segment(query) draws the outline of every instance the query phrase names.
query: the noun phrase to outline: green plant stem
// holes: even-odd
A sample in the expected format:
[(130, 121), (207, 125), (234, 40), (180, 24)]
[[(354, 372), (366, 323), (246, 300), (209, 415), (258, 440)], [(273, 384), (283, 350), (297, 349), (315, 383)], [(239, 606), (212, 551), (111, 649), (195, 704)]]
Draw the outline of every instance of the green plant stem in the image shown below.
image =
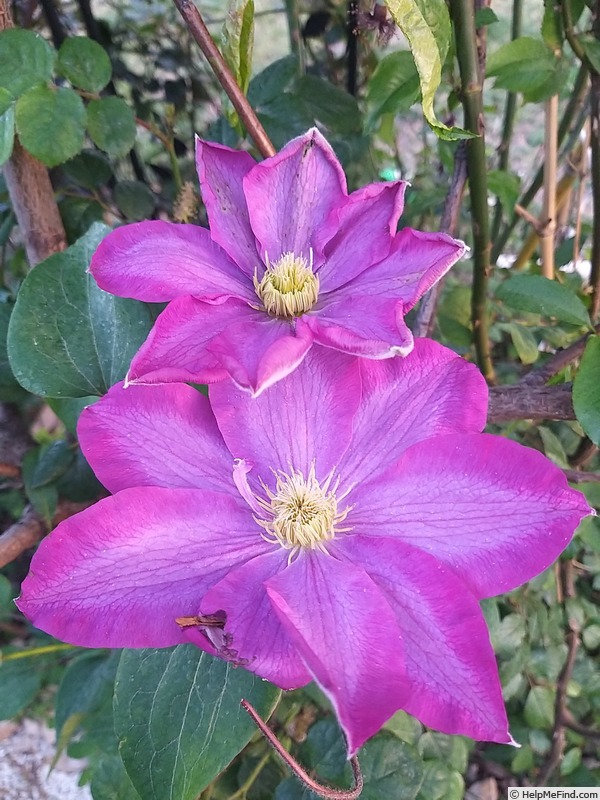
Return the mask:
[[(504, 172), (508, 170), (510, 146), (514, 128), (517, 104), (517, 92), (508, 92), (506, 99), (501, 140), (498, 149), (498, 169)], [(511, 41), (521, 37), (522, 22), (523, 0), (513, 0), (513, 6), (511, 30)], [(503, 208), (501, 203), (498, 199), (495, 207), (492, 228), (491, 241), (495, 241), (499, 233), (502, 221)]]
[(5, 654), (0, 653), (0, 664), (9, 661), (45, 655), (56, 652), (61, 652), (67, 650), (74, 650), (78, 649), (76, 646), (68, 644), (57, 644), (53, 645), (48, 645), (21, 651)]
[(271, 751), (268, 749), (244, 783), (234, 794), (230, 796), (229, 800), (244, 800), (248, 792), (265, 766), (271, 758)]
[[(600, 74), (594, 69), (591, 73), (591, 99), (590, 120), (591, 174), (593, 205), (593, 223), (590, 284), (592, 289), (592, 301), (591, 314), (592, 320), (596, 321), (600, 313)], [(596, 0), (593, 10), (593, 31), (596, 39), (600, 44), (600, 0)]]
[(471, 312), (474, 342), (479, 366), (486, 380), (493, 383), (495, 376), (491, 358), (488, 331), (487, 293), (490, 264), (489, 216), (487, 200), (487, 167), (485, 149), (482, 82), (480, 63), (484, 55), (478, 51), (474, 12), (472, 0), (450, 0), (450, 7), (455, 33), (461, 84), (461, 99), (464, 111), (464, 127), (476, 135), (467, 141), (467, 169), (470, 198), (473, 242), (473, 278)]
[[(586, 65), (582, 64), (579, 69), (571, 95), (563, 113), (558, 129), (557, 139), (558, 147), (560, 148), (583, 104), (588, 91), (588, 80), (589, 72)], [(504, 249), (509, 238), (520, 218), (518, 214), (513, 213), (512, 217), (498, 236), (494, 238), (494, 246), (492, 254), (492, 262), (495, 263)], [(532, 201), (543, 184), (543, 166), (540, 166), (526, 191), (518, 201), (518, 205), (523, 208), (528, 208)]]
[(174, 0), (174, 4), (183, 18), (190, 32), (202, 51), (219, 82), (226, 93), (258, 150), (265, 157), (269, 157), (275, 154), (276, 150), (254, 111), (237, 82), (230, 69), (212, 38), (197, 8), (191, 0)]
[(298, 71), (300, 75), (304, 74), (305, 69), (304, 56), (299, 17), (298, 0), (285, 0), (285, 8), (289, 35), (291, 52), (296, 56)]

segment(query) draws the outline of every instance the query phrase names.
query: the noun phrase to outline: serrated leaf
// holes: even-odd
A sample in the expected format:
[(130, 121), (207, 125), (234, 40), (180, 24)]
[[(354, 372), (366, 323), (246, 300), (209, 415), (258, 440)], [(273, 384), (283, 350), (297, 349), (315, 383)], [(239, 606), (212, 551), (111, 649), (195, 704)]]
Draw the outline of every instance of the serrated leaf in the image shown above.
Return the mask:
[(83, 102), (77, 93), (69, 88), (58, 88), (38, 87), (30, 90), (20, 97), (16, 104), (16, 128), (22, 145), (34, 156), (50, 167), (56, 166), (72, 157), (82, 149), (84, 139), (86, 114)]
[(383, 114), (390, 113), (396, 114), (407, 110), (419, 98), (420, 92), (419, 76), (411, 53), (406, 51), (397, 51), (387, 55), (380, 61), (368, 83), (366, 100), (368, 111), (365, 126), (367, 130), (371, 130)]
[(537, 275), (519, 275), (510, 278), (502, 283), (496, 291), (497, 298), (516, 310), (539, 314), (546, 317), (555, 318), (560, 321), (574, 325), (590, 327), (589, 315), (582, 301), (570, 290), (555, 281)]
[(573, 392), (573, 401), (575, 413), (578, 420), (587, 436), (598, 446), (600, 445), (600, 336), (593, 336), (588, 339), (579, 369), (574, 379)]
[(223, 56), (229, 65), (242, 92), (246, 94), (249, 85), (251, 72), (254, 37), (254, 0), (229, 0), (229, 5), (223, 28), (221, 40), (222, 44), (221, 48)]
[(280, 694), (278, 689), (243, 669), (237, 669), (191, 645), (182, 645), (175, 648), (165, 649), (125, 650), (121, 658), (115, 686), (114, 709), (115, 730), (120, 740), (120, 753), (131, 781), (144, 800), (193, 800), (245, 746), (255, 731), (254, 723), (240, 705), (240, 700), (245, 697), (264, 718), (268, 718)]
[(58, 52), (57, 70), (75, 86), (85, 91), (97, 93), (109, 83), (112, 73), (110, 58), (102, 46), (95, 41), (85, 36), (78, 36), (65, 39)]
[(136, 133), (136, 127), (135, 118), (132, 110), (123, 99), (116, 97), (107, 97), (91, 101), (87, 108), (87, 124), (88, 132), (94, 144), (102, 150), (112, 156), (125, 156), (131, 149), (135, 141)]
[(445, 0), (388, 0), (387, 6), (394, 20), (407, 39), (419, 74), (424, 117), (439, 138), (451, 140), (471, 137), (470, 133), (459, 128), (449, 128), (436, 118), (433, 104), (435, 93), (441, 82), (442, 68), (448, 49), (451, 33), (450, 20)]
[(60, 397), (81, 397), (105, 394), (112, 385), (124, 377), (132, 357), (143, 342), (151, 327), (151, 315), (147, 306), (137, 301), (116, 297), (101, 290), (87, 271), (93, 252), (110, 229), (97, 223), (74, 245), (39, 264), (29, 274), (23, 283), (9, 324), (8, 347), (10, 363), (16, 378), (29, 391), (43, 396)]
[(8, 90), (14, 98), (18, 98), (31, 88), (48, 82), (52, 76), (55, 53), (49, 44), (38, 34), (32, 31), (19, 28), (12, 28), (0, 31), (0, 86)]

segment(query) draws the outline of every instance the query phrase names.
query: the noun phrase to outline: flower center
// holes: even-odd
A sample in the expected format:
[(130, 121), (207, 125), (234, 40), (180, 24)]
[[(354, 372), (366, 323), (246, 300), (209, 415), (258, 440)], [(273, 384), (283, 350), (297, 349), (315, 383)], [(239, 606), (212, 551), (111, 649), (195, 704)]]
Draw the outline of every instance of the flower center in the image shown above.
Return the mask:
[(312, 266), (312, 250), (309, 264), (306, 259), (291, 252), (285, 253), (273, 264), (269, 263), (268, 255), (265, 256), (266, 264), (266, 271), (259, 282), (256, 270), (254, 276), (254, 285), (256, 293), (262, 302), (267, 313), (272, 316), (289, 319), (300, 316), (313, 308), (318, 298), (319, 288), (319, 278), (313, 273)]
[(267, 512), (268, 519), (255, 519), (273, 541), (292, 551), (290, 559), (300, 548), (325, 550), (323, 543), (334, 538), (335, 534), (344, 530), (338, 526), (346, 517), (352, 507), (339, 511), (336, 496), (339, 480), (331, 487), (333, 472), (321, 485), (316, 478), (313, 464), (306, 479), (300, 472), (294, 471), (289, 475), (280, 471), (276, 472), (276, 486), (273, 492), (263, 484), (268, 500), (256, 499), (262, 510)]

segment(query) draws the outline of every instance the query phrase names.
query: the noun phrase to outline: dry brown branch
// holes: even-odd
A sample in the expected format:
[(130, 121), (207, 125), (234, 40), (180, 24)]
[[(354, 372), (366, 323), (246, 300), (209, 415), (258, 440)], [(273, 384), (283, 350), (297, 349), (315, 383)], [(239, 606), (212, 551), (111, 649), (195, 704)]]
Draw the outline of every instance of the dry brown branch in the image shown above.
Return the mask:
[[(33, 508), (28, 507), (19, 521), (10, 526), (0, 537), (0, 569), (13, 561), (28, 549), (35, 546), (49, 530), (46, 523)], [(75, 503), (68, 501), (61, 501), (53, 518), (51, 527), (55, 527), (60, 522), (89, 506), (92, 503)]]
[(542, 364), (542, 366), (533, 370), (521, 380), (521, 384), (529, 386), (543, 386), (548, 380), (582, 355), (588, 340), (591, 335), (600, 333), (600, 324), (595, 326), (594, 330), (590, 331), (568, 347), (558, 351)]
[(570, 420), (575, 419), (572, 401), (571, 387), (570, 383), (551, 386), (540, 386), (521, 383), (515, 385), (490, 388), (490, 399), (488, 413), (488, 422), (493, 423), (519, 419), (539, 420), (544, 419), (557, 419)]

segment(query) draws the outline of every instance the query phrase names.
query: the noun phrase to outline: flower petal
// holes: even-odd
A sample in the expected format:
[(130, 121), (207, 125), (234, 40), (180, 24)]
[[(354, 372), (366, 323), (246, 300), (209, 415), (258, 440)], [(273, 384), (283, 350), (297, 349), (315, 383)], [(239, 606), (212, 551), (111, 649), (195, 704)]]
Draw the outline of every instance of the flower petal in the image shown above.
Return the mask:
[(371, 184), (361, 188), (351, 194), (345, 204), (333, 212), (337, 222), (337, 232), (325, 248), (325, 261), (319, 269), (320, 291), (325, 293), (341, 286), (354, 278), (368, 267), (379, 262), (389, 254), (400, 215), (403, 209), (405, 191), (408, 184), (403, 181)]
[(308, 259), (311, 247), (314, 255), (314, 266), (318, 267), (322, 262), (322, 249), (337, 229), (337, 222), (330, 212), (347, 199), (346, 183), (343, 171), (331, 147), (314, 127), (305, 134), (291, 141), (276, 155), (256, 165), (244, 179), (244, 190), (252, 228), (261, 248), (262, 256), (266, 251), (272, 263), (287, 251)]
[(397, 540), (353, 535), (337, 540), (332, 548), (335, 553), (361, 565), (392, 604), (403, 641), (409, 690), (403, 709), (427, 725), (445, 733), (465, 735), (478, 740), (511, 743), (496, 662), (483, 616), (475, 597), (453, 572), (430, 555)]
[(225, 328), (222, 333), (210, 342), (207, 349), (218, 361), (237, 385), (249, 391), (256, 397), (269, 387), (289, 374), (301, 363), (312, 344), (312, 335), (308, 327), (300, 321), (296, 321), (293, 327), (289, 322), (269, 317), (266, 313), (252, 309), (246, 309), (243, 317)]
[(78, 437), (84, 454), (99, 479), (112, 493), (134, 486), (159, 486), (171, 488), (199, 488), (238, 494), (232, 479), (233, 460), (223, 441), (207, 398), (188, 385), (132, 386), (125, 389), (118, 383), (105, 396), (82, 412), (78, 426)]
[(293, 689), (307, 684), (312, 678), (274, 611), (263, 584), (286, 566), (288, 553), (277, 546), (274, 552), (264, 554), (230, 571), (226, 577), (212, 587), (202, 599), (200, 614), (212, 614), (218, 611), (226, 611), (225, 634), (232, 635), (230, 646), (235, 652), (236, 657), (249, 670), (285, 689)]
[(261, 538), (245, 505), (224, 494), (197, 490), (144, 487), (125, 490), (96, 504), (60, 524), (41, 544), (32, 561), (31, 572), (24, 582), (17, 606), (37, 627), (56, 637), (80, 646), (97, 647), (165, 647), (186, 641), (174, 619), (196, 614), (202, 596), (233, 567), (266, 551), (270, 547)]
[(486, 423), (488, 390), (485, 381), (476, 367), (458, 356), (454, 352), (431, 340), (417, 338), (413, 352), (405, 358), (394, 358), (381, 361), (361, 360), (360, 365), (363, 389), (362, 400), (355, 418), (353, 438), (340, 466), (340, 472), (350, 480), (360, 483), (381, 474), (412, 444), (435, 435), (458, 432), (479, 432)]
[(385, 597), (368, 575), (359, 567), (320, 553), (304, 553), (288, 567), (266, 582), (267, 592), (284, 628), (304, 659), (307, 667), (333, 704), (341, 726), (346, 734), (349, 756), (353, 756), (366, 740), (377, 732), (386, 720), (406, 702), (407, 687), (405, 679), (403, 648), (395, 616)]
[(244, 273), (251, 277), (260, 260), (257, 250), (256, 241), (250, 224), (242, 182), (245, 175), (257, 164), (249, 153), (232, 149), (222, 145), (196, 139), (196, 162), (201, 188), (202, 198), (206, 207), (213, 241), (223, 248)]
[(227, 372), (219, 360), (206, 349), (210, 341), (228, 326), (233, 324), (250, 311), (245, 304), (233, 299), (216, 305), (203, 302), (191, 297), (181, 297), (172, 301), (157, 319), (148, 337), (132, 361), (127, 377), (127, 384), (136, 383), (146, 384), (176, 382), (212, 383), (227, 378)]
[(406, 227), (396, 234), (390, 253), (378, 264), (368, 267), (349, 283), (331, 293), (331, 299), (340, 300), (357, 296), (388, 297), (402, 301), (405, 314), (412, 308), (428, 289), (434, 285), (467, 250), (463, 242), (455, 240), (443, 233), (433, 233), (417, 231)]
[(100, 244), (91, 261), (90, 271), (101, 288), (116, 295), (151, 302), (167, 301), (180, 296), (190, 295), (209, 301), (235, 297), (250, 299), (255, 295), (252, 284), (219, 246), (212, 241), (208, 230), (195, 225), (178, 224), (155, 220), (126, 225), (112, 231)]
[(283, 381), (277, 383), (256, 399), (226, 381), (210, 387), (210, 400), (220, 430), (232, 454), (254, 465), (254, 475), (258, 474), (266, 482), (271, 483), (272, 470), (280, 470), (289, 474), (290, 469), (300, 470), (306, 477), (314, 460), (317, 478), (322, 481), (336, 465), (348, 445), (352, 432), (352, 422), (360, 397), (360, 378), (358, 360), (321, 348), (313, 348), (300, 366)]
[(404, 320), (402, 303), (394, 299), (356, 295), (344, 297), (343, 300), (323, 301), (323, 306), (317, 313), (306, 315), (307, 322), (313, 332), (315, 341), (322, 345), (354, 355), (375, 359), (384, 359), (399, 355), (405, 356), (412, 350), (414, 339)]
[(507, 592), (535, 576), (551, 565), (569, 542), (578, 523), (590, 510), (583, 494), (570, 488), (563, 473), (540, 453), (500, 437), (482, 434), (450, 434), (429, 439), (413, 446), (385, 473), (371, 482), (358, 486), (352, 494), (353, 507), (344, 523), (371, 536), (389, 536), (428, 552), (453, 569), (479, 599)]

